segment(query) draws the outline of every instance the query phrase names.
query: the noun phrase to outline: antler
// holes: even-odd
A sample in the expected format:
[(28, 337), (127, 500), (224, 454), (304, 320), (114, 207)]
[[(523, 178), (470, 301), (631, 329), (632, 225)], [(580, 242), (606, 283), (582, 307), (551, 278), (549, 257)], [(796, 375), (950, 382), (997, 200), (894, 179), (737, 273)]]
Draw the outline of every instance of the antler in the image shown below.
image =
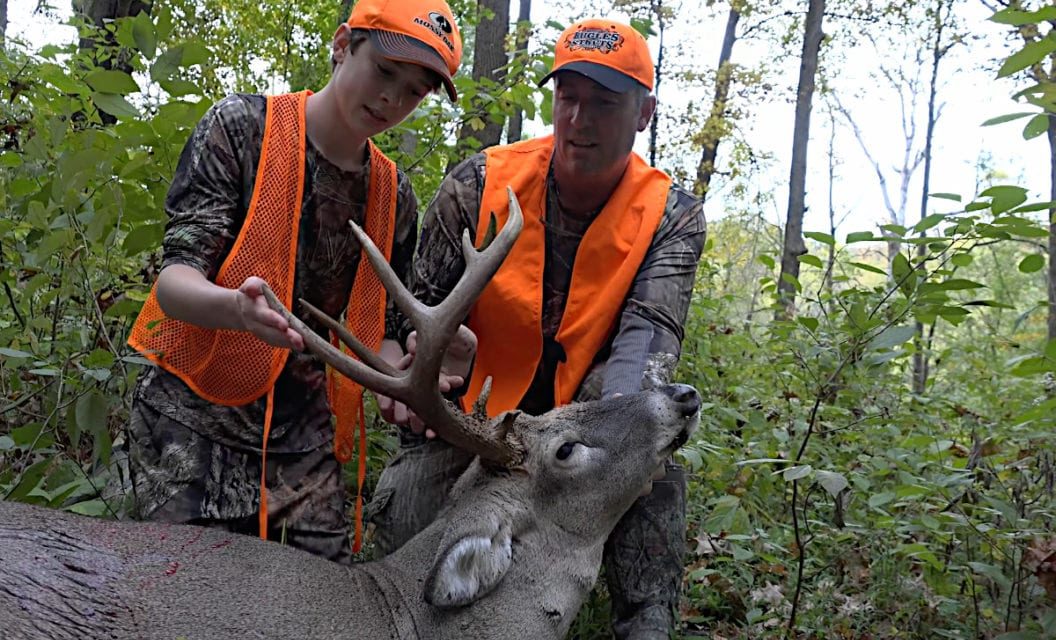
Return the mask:
[(264, 292), (270, 307), (285, 317), (292, 327), (302, 335), (309, 349), (339, 372), (367, 388), (405, 403), (432, 429), (451, 444), (491, 461), (507, 466), (517, 465), (523, 459), (523, 450), (518, 440), (506, 436), (505, 430), (485, 418), (463, 413), (442, 396), (439, 389), (439, 375), (445, 351), (463, 319), (509, 253), (523, 226), (523, 215), (515, 194), (508, 186), (509, 216), (502, 230), (486, 248), (478, 252), (465, 229), (461, 245), (466, 270), (445, 301), (431, 307), (419, 302), (402, 284), (382, 254), (363, 230), (352, 221), (350, 225), (383, 285), (395, 303), (410, 319), (417, 332), (417, 350), (413, 363), (405, 372), (396, 370), (362, 344), (336, 321), (303, 300), (305, 308), (339, 337), (361, 360), (356, 360), (330, 344), (287, 310), (266, 286)]

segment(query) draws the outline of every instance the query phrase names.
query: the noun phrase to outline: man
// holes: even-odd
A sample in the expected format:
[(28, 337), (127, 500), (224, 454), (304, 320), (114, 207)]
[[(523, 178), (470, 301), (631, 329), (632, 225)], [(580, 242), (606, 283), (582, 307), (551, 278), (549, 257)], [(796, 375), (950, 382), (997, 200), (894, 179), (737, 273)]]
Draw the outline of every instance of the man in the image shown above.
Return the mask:
[[(493, 212), (500, 227), (508, 214), (504, 189), (511, 184), (525, 213), (525, 227), (511, 253), (473, 309), (467, 323), (480, 341), (462, 403), (472, 406), (487, 375), (494, 379), (486, 410), (492, 415), (515, 408), (535, 415), (567, 402), (634, 392), (669, 381), (677, 362), (694, 278), (706, 231), (700, 202), (631, 151), (636, 134), (646, 128), (654, 112), (653, 67), (645, 39), (629, 26), (607, 20), (589, 20), (569, 26), (557, 42), (553, 70), (543, 81), (554, 79), (553, 135), (488, 150), (464, 161), (447, 176), (426, 214), (412, 276), (415, 295), (430, 305), (444, 299), (464, 269), (459, 244), (463, 229), (468, 229), (479, 246), (485, 242)], [(673, 627), (685, 545), (685, 480), (681, 468), (669, 463), (663, 479), (625, 515), (605, 547), (616, 637), (642, 639), (667, 638)], [(444, 443), (403, 432), (401, 452), (383, 474), (368, 513), (376, 527), (375, 537), (381, 552), (392, 552), (433, 519), (451, 485), (470, 460)], [(406, 418), (386, 402), (382, 408), (387, 417)]]
[(135, 389), (128, 433), (136, 515), (143, 518), (211, 526), (278, 540), (339, 562), (352, 560), (341, 465), (350, 459), (354, 440), (362, 390), (341, 379), (328, 380), (324, 363), (303, 351), (302, 338), (265, 304), (263, 285), (268, 284), (288, 307), (302, 297), (336, 318), (345, 311), (348, 327), (393, 363), (402, 357), (396, 322), (348, 224), (351, 219), (365, 228), (401, 276), (409, 271), (416, 238), (417, 206), (408, 178), (369, 141), (371, 137), (398, 124), (432, 91), (442, 88), (455, 100), (453, 79), (461, 59), (461, 40), (445, 0), (360, 0), (332, 38), (332, 76), (323, 90), (277, 96), (231, 95), (208, 110), (184, 149), (165, 203), (169, 219), (163, 242), (163, 269), (128, 341), (159, 366), (144, 368)]

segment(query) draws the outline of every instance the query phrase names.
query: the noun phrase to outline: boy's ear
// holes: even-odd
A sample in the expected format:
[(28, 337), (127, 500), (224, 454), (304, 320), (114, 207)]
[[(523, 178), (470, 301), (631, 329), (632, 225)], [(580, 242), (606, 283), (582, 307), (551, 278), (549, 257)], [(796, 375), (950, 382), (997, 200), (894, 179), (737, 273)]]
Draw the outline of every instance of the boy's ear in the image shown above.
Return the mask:
[(479, 531), (456, 539), (446, 550), (439, 554), (426, 580), (424, 597), (427, 602), (441, 609), (467, 605), (486, 595), (499, 584), (512, 563), (512, 539), (509, 527), (505, 523), (490, 531)]
[(347, 23), (343, 23), (337, 28), (332, 41), (332, 61), (335, 63), (342, 62), (349, 52), (349, 46), (351, 30)]

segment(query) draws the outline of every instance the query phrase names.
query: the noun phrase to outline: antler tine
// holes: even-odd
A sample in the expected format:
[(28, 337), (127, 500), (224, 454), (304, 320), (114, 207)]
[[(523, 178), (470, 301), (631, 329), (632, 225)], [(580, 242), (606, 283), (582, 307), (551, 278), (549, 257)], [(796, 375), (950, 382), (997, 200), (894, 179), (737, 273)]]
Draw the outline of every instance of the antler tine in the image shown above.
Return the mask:
[(431, 320), (428, 307), (414, 298), (413, 294), (403, 285), (381, 252), (362, 228), (353, 221), (349, 221), (350, 226), (383, 286), (393, 301), (407, 316), (416, 328), (426, 325)]
[[(425, 309), (431, 321), (424, 325), (416, 325), (419, 345), (417, 360), (422, 360), (422, 368), (426, 373), (434, 368), (438, 371), (446, 346), (478, 297), (506, 258), (523, 227), (523, 214), (513, 189), (507, 186), (509, 201), (509, 216), (501, 231), (484, 250), (478, 251), (471, 242), (468, 229), (463, 232), (462, 246), (465, 268), (460, 280), (445, 299), (434, 307)], [(426, 384), (428, 381), (415, 379), (412, 384)]]
[(336, 335), (340, 341), (350, 348), (359, 360), (365, 363), (370, 367), (386, 375), (394, 377), (401, 377), (405, 374), (395, 369), (362, 343), (340, 323), (302, 298), (299, 302), (308, 312)]
[(507, 187), (509, 203), (509, 215), (502, 229), (487, 247), (479, 251), (474, 247), (467, 228), (462, 235), (462, 249), (465, 265), (465, 271), (461, 279), (446, 299), (437, 306), (440, 316), (446, 319), (458, 318), (460, 322), (467, 314), (481, 292), (497, 271), (512, 248), (523, 227), (523, 214), (517, 198), (511, 187)]
[[(307, 346), (325, 362), (347, 377), (376, 392), (397, 397), (401, 388), (401, 379), (376, 370), (363, 362), (357, 361), (333, 346), (288, 310), (265, 283), (262, 290), (269, 307), (284, 317), (293, 329), (302, 335)], [(315, 313), (321, 314), (322, 321), (335, 322), (316, 308)]]

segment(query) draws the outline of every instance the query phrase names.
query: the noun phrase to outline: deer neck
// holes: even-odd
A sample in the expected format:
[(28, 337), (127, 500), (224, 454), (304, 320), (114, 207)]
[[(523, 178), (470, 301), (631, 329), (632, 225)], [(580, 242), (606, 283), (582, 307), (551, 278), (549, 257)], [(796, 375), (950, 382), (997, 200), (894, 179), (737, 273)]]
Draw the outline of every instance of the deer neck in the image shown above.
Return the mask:
[[(604, 540), (586, 541), (533, 514), (518, 479), (494, 479), (468, 488), (462, 482), (456, 492), (463, 494), (428, 527), (399, 550), (381, 561), (366, 566), (383, 591), (392, 590), (387, 599), (412, 603), (409, 613), (418, 628), (438, 628), (442, 638), (501, 638), (513, 640), (528, 639), (563, 638), (598, 576)], [(425, 601), (424, 590), (438, 559), (460, 538), (493, 528), (496, 522), (508, 523), (513, 541), (512, 548), (513, 560), (507, 573), (493, 589), (467, 606), (452, 608), (435, 608)]]

